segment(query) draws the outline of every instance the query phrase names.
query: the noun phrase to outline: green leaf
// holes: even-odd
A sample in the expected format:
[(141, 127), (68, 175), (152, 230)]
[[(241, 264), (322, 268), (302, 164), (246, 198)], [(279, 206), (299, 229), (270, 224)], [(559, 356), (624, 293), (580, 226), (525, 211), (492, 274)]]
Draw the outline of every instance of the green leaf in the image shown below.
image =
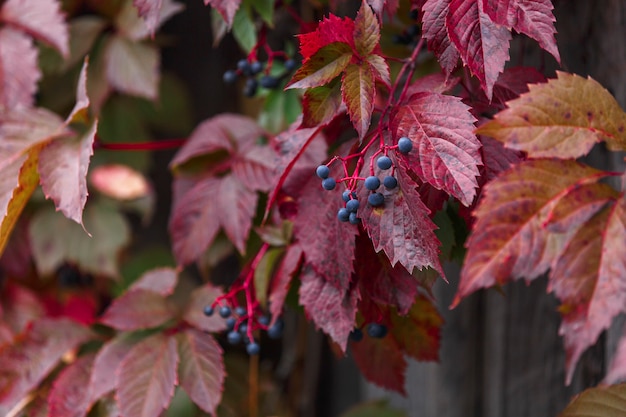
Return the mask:
[(308, 89), (305, 93), (303, 99), (303, 118), (301, 127), (305, 128), (310, 127), (315, 127), (329, 123), (335, 117), (339, 111), (342, 103), (341, 90), (341, 85), (338, 78), (327, 85)]
[(259, 116), (259, 124), (266, 130), (273, 133), (278, 133), (286, 130), (289, 125), (295, 121), (302, 112), (299, 95), (296, 91), (289, 90), (285, 91), (277, 90), (271, 90), (266, 98), (263, 109)]
[(350, 118), (361, 139), (365, 136), (369, 128), (374, 105), (375, 93), (375, 87), (372, 68), (369, 64), (365, 63), (362, 65), (351, 64), (346, 67), (344, 76), (342, 80), (342, 94), (343, 100), (347, 107)]
[(250, 2), (255, 11), (256, 11), (263, 20), (270, 28), (274, 27), (274, 21), (273, 23), (274, 13), (274, 6), (275, 0), (251, 0)]
[(232, 29), (233, 36), (242, 49), (248, 54), (256, 44), (257, 40), (256, 28), (254, 22), (250, 9), (244, 5), (237, 10), (234, 19)]
[(263, 257), (254, 272), (254, 283), (256, 295), (256, 298), (264, 309), (267, 303), (268, 287), (274, 271), (276, 269), (277, 263), (285, 252), (285, 248), (275, 248), (267, 251), (267, 252)]
[(341, 42), (335, 42), (325, 46), (320, 49), (303, 64), (294, 75), (291, 81), (287, 84), (286, 88), (309, 88), (322, 86), (330, 82), (344, 71), (348, 65), (352, 56), (352, 50), (348, 44)]
[(547, 83), (530, 85), (530, 91), (507, 103), (509, 108), (497, 114), (491, 122), (485, 124), (478, 129), (477, 133), (490, 136), (504, 143), (506, 147), (527, 152), (530, 158), (551, 157), (565, 159), (576, 158), (587, 154), (595, 143), (604, 141), (610, 150), (626, 150), (626, 115), (612, 95), (597, 82), (590, 78), (586, 79), (572, 74), (557, 72), (558, 78)]
[(621, 417), (626, 415), (626, 383), (612, 386), (591, 388), (574, 398), (574, 399), (558, 417)]

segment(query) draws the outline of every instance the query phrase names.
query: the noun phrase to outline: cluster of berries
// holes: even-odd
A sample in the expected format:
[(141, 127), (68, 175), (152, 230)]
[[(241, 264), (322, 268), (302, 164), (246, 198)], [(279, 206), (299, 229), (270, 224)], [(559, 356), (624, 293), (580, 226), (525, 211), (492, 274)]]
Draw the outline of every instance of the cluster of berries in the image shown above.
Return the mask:
[[(383, 324), (377, 323), (369, 323), (366, 327), (366, 331), (369, 337), (374, 338), (383, 338), (387, 335), (388, 331), (387, 327)], [(350, 339), (355, 342), (358, 342), (362, 340), (364, 335), (361, 328), (354, 328), (350, 334)]]
[[(344, 191), (342, 196), (345, 206), (339, 209), (337, 215), (338, 220), (342, 222), (348, 222), (352, 224), (357, 224), (361, 221), (357, 216), (357, 211), (360, 205), (355, 192), (349, 189)], [(377, 207), (383, 206), (385, 201), (383, 193), (377, 191), (381, 185), (380, 179), (376, 175), (372, 175), (364, 179), (364, 185), (366, 189), (372, 191), (366, 200), (370, 206)], [(316, 170), (316, 174), (322, 181), (322, 187), (326, 190), (335, 190), (337, 182), (334, 178), (330, 176), (330, 168), (326, 165), (319, 165)], [(412, 149), (413, 145), (411, 140), (406, 137), (402, 137), (398, 140), (397, 149), (401, 154), (408, 154)], [(393, 164), (391, 159), (386, 155), (382, 155), (376, 160), (376, 164), (379, 169), (383, 171), (391, 169)], [(383, 178), (382, 184), (386, 189), (391, 190), (397, 188), (398, 182), (392, 173)]]
[[(284, 62), (284, 67), (285, 71), (281, 76), (270, 75), (271, 67), (267, 67), (263, 62), (256, 60), (252, 62), (245, 58), (238, 61), (236, 69), (227, 70), (223, 75), (223, 81), (228, 84), (232, 84), (241, 76), (246, 78), (243, 94), (248, 97), (253, 97), (257, 92), (259, 86), (268, 89), (274, 89), (279, 87), (281, 79), (285, 77), (296, 68), (297, 64), (293, 59), (289, 59)], [(262, 72), (265, 73), (259, 77)]]
[[(270, 326), (270, 317), (266, 315), (259, 316), (249, 315), (247, 309), (242, 306), (236, 306), (234, 309), (227, 305), (222, 305), (217, 310), (219, 315), (226, 320), (227, 332), (227, 340), (232, 346), (244, 342), (246, 346), (246, 350), (249, 355), (256, 355), (260, 353), (260, 345), (252, 338), (252, 333), (256, 330), (260, 329), (266, 331), (269, 338), (274, 339), (279, 339), (282, 335), (284, 324), (283, 320), (279, 318)], [(209, 305), (204, 308), (204, 314), (211, 317), (215, 312), (215, 305)]]

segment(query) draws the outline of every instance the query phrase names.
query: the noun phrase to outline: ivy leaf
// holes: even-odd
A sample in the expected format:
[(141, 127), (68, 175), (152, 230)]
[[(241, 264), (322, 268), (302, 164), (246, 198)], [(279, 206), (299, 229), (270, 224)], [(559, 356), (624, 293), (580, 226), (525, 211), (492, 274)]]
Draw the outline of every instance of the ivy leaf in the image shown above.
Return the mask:
[(156, 268), (146, 272), (128, 289), (132, 291), (139, 290), (151, 291), (164, 297), (172, 294), (177, 283), (178, 279), (178, 273), (174, 268), (166, 267), (161, 268)]
[(303, 128), (311, 128), (322, 125), (326, 125), (334, 119), (339, 112), (342, 104), (341, 85), (338, 79), (332, 81), (327, 85), (307, 89), (304, 94), (302, 101), (303, 112), (302, 125)]
[(63, 15), (60, 2), (56, 0), (7, 0), (2, 6), (0, 10), (0, 20), (13, 26), (27, 33), (36, 39), (44, 42), (52, 46), (56, 49), (66, 58), (69, 53), (68, 28)]
[[(552, 157), (565, 159), (576, 158), (587, 154), (596, 142), (604, 141), (610, 150), (626, 150), (626, 115), (611, 94), (593, 79), (561, 72), (557, 72), (557, 79), (550, 80), (545, 84), (529, 85), (531, 91), (508, 103), (509, 108), (497, 114), (491, 122), (485, 124), (478, 129), (478, 133), (490, 136), (502, 142), (509, 148), (524, 151), (532, 158)], [(590, 99), (581, 100), (582, 96)]]
[(100, 322), (118, 330), (129, 331), (152, 328), (163, 324), (169, 320), (174, 318), (174, 312), (171, 306), (162, 295), (152, 291), (143, 289), (131, 289), (121, 296), (114, 299), (112, 303), (105, 312)]
[(184, 5), (170, 0), (133, 0), (133, 2), (124, 2), (115, 18), (115, 24), (119, 32), (125, 37), (133, 41), (138, 41), (143, 39), (149, 35), (153, 37), (157, 29), (172, 16), (184, 9)]
[(467, 207), (471, 204), (475, 196), (478, 183), (476, 178), (479, 174), (478, 166), (482, 164), (480, 153), (480, 143), (473, 132), (475, 119), (469, 111), (469, 107), (462, 103), (459, 98), (440, 94), (423, 92), (413, 95), (406, 104), (398, 109), (391, 123), (395, 138), (406, 136), (414, 142), (414, 150), (406, 156), (401, 157), (411, 169), (423, 180), (457, 198)]
[(226, 329), (225, 321), (217, 315), (209, 317), (203, 314), (203, 310), (206, 305), (210, 305), (216, 298), (222, 294), (220, 289), (209, 284), (199, 287), (192, 291), (191, 296), (183, 316), (185, 322), (198, 329), (207, 332), (218, 332)]
[(334, 42), (319, 49), (316, 53), (306, 60), (296, 72), (285, 88), (289, 89), (294, 88), (309, 88), (322, 86), (329, 83), (343, 72), (349, 64), (353, 54), (351, 47), (345, 43), (339, 42)]
[(490, 181), (496, 177), (499, 174), (507, 170), (513, 165), (522, 161), (523, 159), (521, 152), (505, 148), (502, 143), (495, 140), (487, 136), (480, 135), (478, 138), (482, 145), (481, 150), (483, 165), (483, 172), (480, 178), (486, 182)]
[(620, 198), (617, 202), (606, 207), (580, 227), (563, 251), (550, 274), (551, 289), (562, 303), (560, 309), (563, 318), (559, 333), (565, 337), (567, 381), (571, 381), (575, 365), (583, 351), (594, 343), (602, 331), (609, 327), (614, 317), (626, 310), (626, 261), (622, 255), (626, 249), (626, 199)]
[[(380, 189), (385, 198), (385, 207), (375, 208), (368, 204), (359, 209), (360, 217), (376, 251), (384, 250), (393, 267), (398, 262), (411, 273), (416, 268), (432, 267), (443, 276), (443, 272), (439, 259), (439, 242), (434, 232), (436, 226), (429, 217), (430, 211), (424, 204), (416, 190), (416, 184), (410, 177), (405, 166), (396, 159), (394, 155), (390, 154), (391, 159), (398, 168), (396, 172), (399, 186), (392, 190)], [(365, 202), (370, 192), (361, 186), (358, 192), (359, 200)], [(369, 167), (364, 167), (361, 176), (369, 176)]]
[(179, 360), (175, 338), (158, 333), (145, 339), (132, 347), (121, 363), (117, 375), (117, 401), (122, 415), (141, 417), (157, 417), (169, 404), (173, 395), (177, 379), (176, 371)]
[(29, 325), (45, 316), (45, 308), (40, 299), (35, 293), (28, 289), (10, 282), (7, 282), (3, 292), (3, 296), (1, 308), (2, 310), (2, 323), (9, 327), (11, 338), (14, 333), (21, 333), (25, 331)]
[(389, 87), (390, 85), (390, 74), (389, 67), (386, 60), (382, 56), (375, 54), (367, 55), (366, 60), (373, 72), (375, 79), (379, 80)]
[(492, 90), (499, 73), (503, 71), (505, 63), (509, 58), (509, 44), (511, 35), (508, 29), (493, 22), (483, 9), (483, 0), (450, 0), (449, 10), (446, 16), (446, 26), (450, 39), (460, 53), (464, 63), (478, 79), (489, 100), (492, 98)]
[(341, 349), (345, 351), (350, 333), (353, 329), (355, 321), (358, 300), (360, 296), (355, 288), (348, 289), (338, 288), (326, 277), (315, 272), (314, 268), (309, 264), (305, 264), (300, 275), (301, 282), (299, 292), (300, 302), (308, 316), (312, 319), (316, 326), (324, 331), (338, 344)]
[(227, 24), (229, 29), (233, 24), (234, 19), (236, 13), (240, 6), (241, 0), (204, 0), (204, 4), (212, 7), (217, 10)]
[(19, 105), (27, 107), (32, 105), (38, 82), (41, 77), (41, 72), (38, 65), (38, 53), (30, 38), (21, 32), (8, 27), (1, 27), (0, 32), (0, 112), (12, 109)]
[(273, 323), (282, 313), (283, 308), (288, 292), (291, 281), (300, 267), (303, 254), (301, 247), (297, 244), (293, 244), (288, 247), (284, 256), (270, 284), (269, 307)]
[(350, 50), (355, 50), (354, 39), (354, 29), (355, 25), (353, 20), (346, 17), (344, 19), (331, 14), (327, 17), (322, 19), (315, 31), (298, 35), (300, 50), (304, 64), (322, 48), (334, 43), (342, 43), (350, 46)]
[(427, 47), (437, 55), (440, 64), (448, 76), (452, 72), (456, 66), (460, 57), (457, 47), (450, 40), (446, 23), (446, 18), (449, 12), (451, 0), (428, 0), (423, 4), (422, 23), (423, 36), (427, 39)]
[(116, 377), (120, 364), (134, 345), (127, 335), (119, 335), (102, 346), (96, 355), (93, 365), (89, 381), (89, 385), (85, 384), (83, 387), (88, 386), (90, 396), (90, 405), (99, 399), (116, 388)]
[(542, 83), (546, 82), (546, 77), (536, 69), (532, 67), (515, 67), (505, 69), (499, 76), (493, 88), (493, 98), (492, 103), (500, 106), (504, 106), (506, 102), (518, 98), (521, 94), (526, 93), (529, 89), (528, 84)]
[(522, 162), (486, 185), (482, 199), (474, 213), (477, 219), (467, 243), (468, 250), (461, 274), (458, 290), (453, 305), (457, 305), (461, 298), (480, 288), (504, 283), (511, 279), (524, 278), (531, 280), (545, 272), (561, 250), (567, 236), (549, 235), (546, 231), (544, 225), (554, 207), (562, 196), (581, 184), (595, 181), (607, 174), (573, 161), (534, 160)]
[(52, 388), (48, 396), (49, 416), (80, 417), (86, 415), (90, 405), (89, 391), (84, 388), (88, 385), (95, 354), (88, 354), (80, 357), (74, 362), (61, 371), (52, 384)]
[(351, 342), (351, 352), (355, 362), (366, 379), (383, 388), (395, 391), (406, 396), (405, 383), (405, 372), (407, 365), (404, 355), (394, 338), (388, 336), (383, 338), (377, 338), (365, 337), (360, 342)]
[(620, 385), (595, 387), (588, 389), (576, 396), (566, 408), (558, 417), (606, 417), (623, 415), (626, 411), (626, 384), (618, 384)]
[(353, 35), (356, 52), (363, 58), (371, 54), (379, 43), (380, 39), (380, 28), (377, 17), (374, 14), (372, 10), (365, 0), (363, 0), (354, 22), (354, 33)]
[(134, 95), (156, 101), (158, 95), (159, 71), (160, 59), (158, 51), (154, 46), (129, 40), (121, 36), (115, 35), (110, 38), (106, 47), (106, 73), (107, 79), (111, 86), (123, 93)]
[(210, 177), (200, 181), (181, 197), (177, 198), (169, 225), (170, 234), (172, 238), (175, 257), (180, 265), (185, 265), (198, 259), (214, 240), (219, 230), (223, 228), (228, 237), (242, 255), (245, 251), (245, 245), (252, 223), (255, 212), (258, 197), (256, 193), (248, 189), (231, 174), (220, 178)]
[(351, 120), (361, 139), (367, 134), (371, 121), (371, 116), (373, 111), (376, 92), (372, 68), (369, 64), (365, 63), (362, 65), (350, 64), (345, 68), (345, 72), (342, 81), (342, 94), (343, 100), (346, 105)]
[(188, 329), (177, 335), (180, 363), (179, 376), (181, 386), (193, 401), (203, 410), (215, 416), (216, 409), (221, 400), (224, 382), (226, 374), (222, 357), (222, 350), (220, 346), (211, 335), (192, 329)]
[(89, 329), (68, 319), (51, 319), (43, 318), (36, 321), (11, 343), (3, 345), (0, 351), (0, 390), (3, 394), (0, 404), (0, 413), (7, 416), (10, 409), (23, 398), (45, 378), (61, 360), (67, 352), (74, 349), (92, 337)]
[(142, 17), (145, 21), (146, 25), (150, 32), (152, 36), (154, 36), (160, 17), (163, 0), (133, 0), (134, 7), (136, 7), (140, 17)]
[(552, 13), (553, 7), (551, 0), (484, 0), (484, 10), (495, 23), (524, 34), (536, 40), (542, 48), (551, 54), (560, 64), (560, 58), (555, 37), (556, 30), (554, 26), (555, 19)]
[(250, 53), (257, 43), (258, 42), (257, 35), (257, 30), (251, 8), (249, 4), (244, 3), (238, 9), (235, 14), (232, 26), (232, 33), (236, 41), (243, 50)]
[(441, 332), (441, 328), (444, 322), (432, 301), (425, 296), (420, 294), (415, 299), (415, 301), (408, 314), (404, 315), (392, 314), (390, 319), (391, 323), (390, 328), (391, 335), (399, 345), (403, 352), (417, 360), (422, 361), (437, 361), (439, 358), (439, 351)]

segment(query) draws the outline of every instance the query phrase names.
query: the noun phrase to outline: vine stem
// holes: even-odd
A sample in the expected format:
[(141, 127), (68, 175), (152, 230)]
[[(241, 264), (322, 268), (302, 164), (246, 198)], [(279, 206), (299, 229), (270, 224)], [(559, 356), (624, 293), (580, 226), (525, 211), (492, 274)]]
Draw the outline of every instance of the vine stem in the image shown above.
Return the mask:
[(94, 144), (95, 149), (117, 150), (126, 151), (137, 151), (160, 150), (179, 148), (185, 144), (188, 138), (178, 138), (155, 141), (148, 142), (126, 143), (103, 143), (97, 135)]

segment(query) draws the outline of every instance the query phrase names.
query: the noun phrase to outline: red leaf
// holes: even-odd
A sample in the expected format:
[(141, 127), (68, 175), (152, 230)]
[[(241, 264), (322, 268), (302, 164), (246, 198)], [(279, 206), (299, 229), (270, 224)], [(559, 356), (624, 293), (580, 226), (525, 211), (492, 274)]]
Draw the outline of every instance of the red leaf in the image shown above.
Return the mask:
[(204, 307), (211, 304), (218, 296), (222, 295), (221, 289), (208, 284), (195, 289), (192, 293), (183, 317), (186, 322), (195, 327), (206, 332), (218, 332), (224, 330), (226, 327), (225, 321), (217, 315), (209, 317), (203, 314)]
[(354, 40), (355, 48), (359, 56), (363, 58), (371, 54), (378, 45), (380, 40), (380, 27), (377, 18), (368, 4), (363, 0), (354, 22), (354, 32), (353, 36)]
[(118, 35), (113, 35), (106, 46), (106, 75), (110, 85), (121, 92), (146, 98), (150, 100), (156, 100), (158, 96), (160, 57), (159, 53), (155, 46), (130, 40)]
[(128, 337), (121, 335), (109, 341), (103, 345), (97, 354), (94, 361), (88, 386), (90, 398), (89, 399), (91, 405), (116, 387), (116, 379), (119, 367), (122, 361), (134, 345)]
[(260, 146), (253, 142), (243, 143), (239, 146), (237, 153), (233, 158), (231, 168), (234, 175), (244, 186), (251, 190), (268, 192), (275, 180), (276, 170), (275, 160), (276, 156), (275, 152), (267, 145)]
[[(444, 276), (438, 256), (440, 244), (434, 233), (435, 225), (429, 217), (430, 211), (424, 204), (415, 189), (417, 184), (409, 177), (403, 164), (398, 164), (394, 154), (389, 154), (397, 168), (396, 175), (398, 182), (398, 187), (393, 190), (381, 189), (380, 191), (385, 197), (385, 203), (383, 207), (374, 208), (365, 203), (370, 192), (361, 186), (358, 195), (364, 207), (359, 209), (360, 216), (376, 251), (384, 250), (392, 265), (395, 266), (398, 262), (410, 272), (417, 268), (431, 267)], [(369, 176), (369, 167), (365, 167), (361, 175)]]
[(82, 417), (86, 415), (90, 405), (89, 390), (85, 389), (88, 385), (94, 358), (94, 354), (89, 354), (79, 358), (74, 362), (61, 371), (55, 380), (48, 396), (48, 402), (49, 408), (48, 417)]
[[(298, 199), (298, 212), (294, 221), (294, 236), (304, 252), (306, 261), (317, 273), (333, 287), (343, 291), (348, 289), (353, 271), (353, 265), (355, 246), (355, 238), (358, 233), (358, 228), (346, 223), (339, 223), (337, 216), (338, 209), (344, 205), (338, 192), (324, 190), (321, 186), (318, 178), (311, 172), (311, 178), (302, 189), (302, 194)], [(331, 170), (332, 175), (339, 174), (339, 170)], [(329, 244), (329, 242), (336, 242), (336, 244)]]
[(323, 46), (301, 65), (285, 88), (289, 89), (294, 88), (310, 88), (322, 86), (329, 83), (346, 69), (353, 55), (351, 47), (345, 43), (337, 42)]
[(555, 19), (552, 13), (553, 7), (551, 0), (484, 0), (484, 10), (495, 23), (524, 34), (536, 40), (542, 48), (554, 56), (556, 60), (560, 63), (560, 57), (554, 35), (556, 31), (554, 25)]
[(502, 26), (495, 24), (483, 10), (483, 0), (450, 0), (449, 12), (446, 17), (446, 25), (450, 39), (460, 53), (464, 63), (479, 80), (489, 100), (492, 96), (492, 89), (509, 56), (509, 43), (511, 36), (509, 30)]
[(172, 294), (177, 283), (178, 279), (178, 273), (174, 268), (165, 267), (161, 268), (156, 268), (146, 272), (129, 288), (130, 291), (139, 290), (151, 291), (162, 296), (167, 296)]
[(147, 27), (152, 35), (154, 35), (160, 19), (161, 8), (162, 6), (163, 0), (133, 0), (133, 4), (137, 9), (140, 17), (144, 19)]
[(204, 0), (205, 5), (210, 5), (218, 11), (224, 20), (227, 24), (229, 28), (232, 26), (235, 15), (240, 6), (241, 0)]
[(461, 298), (480, 288), (504, 283), (509, 280), (523, 277), (530, 280), (544, 273), (558, 254), (567, 236), (548, 235), (543, 226), (551, 210), (566, 191), (580, 184), (594, 181), (607, 174), (573, 161), (534, 160), (522, 162), (486, 185), (481, 201), (474, 213), (477, 219), (467, 243), (468, 250), (462, 271), (458, 291), (453, 304), (457, 305)]
[(64, 16), (60, 9), (60, 2), (56, 0), (7, 0), (0, 10), (0, 20), (24, 31), (35, 38), (53, 46), (66, 58), (69, 54), (69, 40), (68, 27), (64, 19)]
[(303, 255), (303, 251), (299, 245), (290, 245), (287, 250), (271, 282), (271, 286), (269, 300), (269, 309), (272, 316), (272, 322), (281, 315), (286, 297), (289, 289), (290, 283), (295, 274), (299, 269)]
[(177, 379), (176, 372), (179, 358), (178, 356), (175, 338), (158, 333), (145, 339), (133, 347), (121, 363), (117, 377), (117, 401), (122, 415), (137, 417), (158, 417), (169, 404), (173, 395)]
[(479, 135), (478, 138), (482, 144), (481, 153), (484, 166), (483, 171), (483, 175), (479, 178), (487, 182), (495, 178), (498, 174), (507, 170), (513, 165), (522, 161), (522, 153), (517, 151), (511, 150), (504, 147), (502, 143), (486, 136)]
[(353, 49), (355, 48), (353, 35), (354, 33), (354, 21), (348, 18), (341, 18), (331, 14), (321, 21), (315, 31), (298, 35), (300, 46), (300, 52), (303, 58), (303, 63), (306, 63), (310, 57), (311, 57), (323, 47), (332, 43), (339, 42), (349, 45)]
[(345, 351), (349, 335), (354, 326), (357, 308), (357, 303), (360, 296), (357, 289), (340, 289), (331, 284), (328, 278), (315, 272), (311, 265), (304, 264), (300, 277), (301, 282), (299, 291), (300, 303), (309, 317), (313, 320), (317, 327), (325, 332)]
[(464, 104), (456, 97), (433, 93), (422, 92), (412, 96), (407, 104), (399, 108), (392, 121), (392, 130), (396, 138), (406, 136), (414, 142), (413, 152), (401, 157), (410, 169), (419, 175), (421, 179), (457, 198), (468, 207), (476, 195), (478, 168), (482, 163), (479, 149), (481, 145), (473, 132), (475, 119), (469, 111), (469, 107)]
[(581, 226), (565, 248), (550, 274), (551, 288), (562, 303), (560, 310), (563, 316), (560, 332), (565, 338), (567, 382), (571, 381), (575, 365), (583, 351), (595, 342), (602, 331), (609, 327), (614, 317), (626, 311), (626, 260), (623, 256), (626, 250), (626, 201), (621, 197), (611, 206), (607, 207)]
[(12, 344), (4, 345), (0, 351), (0, 413), (7, 415), (9, 410), (31, 390), (37, 386), (59, 362), (64, 354), (91, 338), (91, 332), (87, 328), (68, 319), (41, 319), (34, 322), (30, 328), (16, 338)]
[(247, 189), (236, 179), (231, 174), (220, 178), (211, 177), (201, 180), (181, 197), (177, 199), (169, 225), (169, 229), (173, 242), (174, 253), (179, 264), (185, 265), (198, 259), (214, 240), (220, 228), (223, 228), (227, 236), (241, 253), (245, 253), (245, 246), (255, 212), (258, 198), (257, 194)]
[(391, 314), (390, 336), (394, 338), (400, 347), (405, 353), (414, 358), (421, 361), (435, 361), (439, 359), (440, 331), (443, 324), (443, 320), (431, 300), (420, 294), (415, 298), (415, 302), (411, 308), (407, 315), (403, 315)]
[(93, 152), (93, 144), (98, 124), (94, 123), (88, 131), (78, 137), (64, 137), (56, 138), (42, 149), (39, 158), (38, 170), (40, 174), (42, 189), (46, 197), (53, 200), (57, 209), (61, 211), (65, 216), (82, 225), (83, 210), (87, 199), (87, 190), (86, 177), (91, 156)]
[(15, 284), (8, 280), (2, 290), (2, 322), (10, 327), (13, 333), (19, 333), (25, 331), (28, 325), (42, 318), (45, 313), (45, 308), (38, 296), (30, 290), (24, 287)]
[(493, 88), (493, 104), (498, 104), (502, 106), (507, 102), (518, 97), (522, 94), (528, 92), (529, 88), (528, 84), (543, 83), (547, 82), (545, 76), (536, 69), (532, 67), (514, 67), (505, 69), (499, 76)]
[(25, 34), (8, 27), (2, 27), (0, 31), (0, 110), (10, 110), (20, 105), (25, 106), (32, 106), (34, 95), (37, 90), (37, 84), (42, 75), (38, 66), (38, 53), (31, 40)]
[(350, 64), (345, 68), (345, 72), (342, 81), (342, 98), (347, 107), (350, 118), (361, 139), (367, 134), (371, 121), (371, 116), (373, 111), (376, 92), (375, 87), (373, 70), (370, 64), (365, 61), (362, 65)]
[(448, 30), (446, 24), (446, 18), (449, 12), (451, 0), (427, 0), (423, 6), (422, 23), (423, 36), (427, 39), (428, 48), (437, 55), (440, 65), (448, 75), (453, 71), (457, 64), (460, 56), (456, 47), (451, 41), (448, 35)]
[(166, 322), (174, 317), (174, 312), (171, 306), (163, 296), (154, 292), (142, 289), (136, 289), (128, 291), (120, 297), (116, 298), (106, 311), (100, 321), (101, 323), (119, 330), (129, 331), (156, 327)]
[(354, 360), (366, 379), (381, 387), (395, 391), (406, 396), (405, 385), (405, 372), (407, 365), (404, 355), (394, 338), (388, 336), (383, 338), (375, 338), (365, 337), (360, 342), (351, 342), (351, 350)]
[(459, 77), (452, 77), (439, 73), (434, 73), (418, 78), (411, 84), (407, 90), (407, 96), (409, 99), (415, 94), (421, 92), (425, 92), (438, 93), (442, 94), (447, 92), (454, 88), (459, 82)]
[(222, 357), (222, 350), (220, 346), (211, 335), (193, 329), (189, 329), (177, 336), (180, 359), (180, 367), (179, 374), (181, 386), (193, 401), (203, 410), (215, 416), (216, 409), (221, 400), (224, 381), (226, 374)]

